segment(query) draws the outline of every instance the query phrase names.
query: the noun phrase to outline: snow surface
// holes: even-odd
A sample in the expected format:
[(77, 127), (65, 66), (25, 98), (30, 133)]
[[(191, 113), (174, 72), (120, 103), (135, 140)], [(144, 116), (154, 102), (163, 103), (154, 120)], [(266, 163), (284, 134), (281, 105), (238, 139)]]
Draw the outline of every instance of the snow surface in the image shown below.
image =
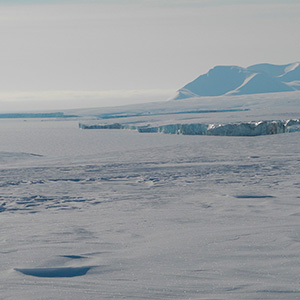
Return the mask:
[[(300, 298), (299, 242), (300, 222), (300, 132), (251, 137), (168, 135), (154, 133), (140, 134), (136, 131), (115, 129), (105, 130), (79, 130), (77, 121), (63, 120), (0, 120), (0, 143), (0, 291), (1, 299), (64, 299), (68, 300), (97, 299), (207, 299), (237, 300), (248, 299), (292, 300)], [(191, 124), (196, 120), (204, 124), (256, 121), (259, 126), (259, 120), (284, 120), (299, 119), (299, 92), (279, 94), (205, 98), (125, 107), (75, 111), (82, 118), (81, 122), (102, 122), (109, 125), (123, 120), (123, 124), (161, 124)], [(297, 121), (290, 121), (288, 128), (297, 128)]]
[[(43, 123), (43, 134), (47, 133), (48, 126), (50, 139), (41, 146), (37, 141), (30, 144), (41, 156), (22, 156), (23, 161), (1, 165), (1, 239), (0, 290), (2, 299), (231, 299), (297, 299), (299, 295), (299, 218), (300, 176), (299, 133), (251, 138), (241, 137), (186, 136), (150, 134), (141, 135), (133, 131), (103, 130), (80, 131), (74, 122), (61, 122), (53, 127), (53, 122)], [(59, 133), (50, 134), (54, 127), (76, 135), (89, 135), (90, 144), (86, 145), (87, 140), (76, 139), (72, 145), (54, 145)], [(23, 147), (21, 143), (11, 140), (1, 132), (3, 142), (14, 151)], [(23, 134), (37, 124), (30, 121), (25, 129), (18, 123)], [(39, 132), (30, 131), (34, 142)], [(114, 149), (105, 148), (110, 142)]]
[(213, 68), (207, 73), (200, 76), (193, 81), (189, 83), (182, 88), (178, 90), (177, 95), (174, 99), (184, 99), (199, 96), (203, 97), (208, 96), (233, 95), (240, 95), (264, 93), (268, 93), (285, 92), (299, 90), (300, 72), (300, 64), (298, 62), (285, 65), (259, 64), (244, 68), (237, 66), (217, 66)]

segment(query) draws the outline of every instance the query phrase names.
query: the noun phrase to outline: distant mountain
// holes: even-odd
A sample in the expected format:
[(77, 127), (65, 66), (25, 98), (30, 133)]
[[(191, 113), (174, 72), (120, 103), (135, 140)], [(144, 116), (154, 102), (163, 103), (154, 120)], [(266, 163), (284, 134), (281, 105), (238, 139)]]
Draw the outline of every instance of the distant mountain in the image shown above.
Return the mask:
[(177, 91), (177, 95), (174, 100), (194, 97), (209, 96), (232, 95), (238, 95), (264, 93), (283, 92), (300, 90), (300, 62), (290, 64), (284, 65), (262, 64), (255, 65), (244, 68), (237, 66), (216, 66), (207, 73), (200, 76)]

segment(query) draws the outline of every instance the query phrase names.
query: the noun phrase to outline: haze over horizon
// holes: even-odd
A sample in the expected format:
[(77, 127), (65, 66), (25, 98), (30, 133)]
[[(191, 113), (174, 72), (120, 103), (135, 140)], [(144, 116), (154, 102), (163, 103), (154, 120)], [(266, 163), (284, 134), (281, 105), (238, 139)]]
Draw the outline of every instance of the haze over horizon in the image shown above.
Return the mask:
[(19, 109), (48, 109), (60, 106), (66, 108), (89, 106), (113, 105), (162, 100), (172, 97), (181, 86), (217, 65), (239, 65), (245, 67), (259, 63), (285, 64), (299, 61), (300, 42), (298, 36), (300, 28), (300, 2), (291, 0), (263, 1), (218, 1), (195, 0), (187, 1), (107, 1), (103, 0), (89, 1), (70, 0), (60, 1), (33, 1), (1, 0), (0, 5), (0, 21), (2, 30), (2, 48), (0, 78), (1, 82), (0, 97), (0, 111)]

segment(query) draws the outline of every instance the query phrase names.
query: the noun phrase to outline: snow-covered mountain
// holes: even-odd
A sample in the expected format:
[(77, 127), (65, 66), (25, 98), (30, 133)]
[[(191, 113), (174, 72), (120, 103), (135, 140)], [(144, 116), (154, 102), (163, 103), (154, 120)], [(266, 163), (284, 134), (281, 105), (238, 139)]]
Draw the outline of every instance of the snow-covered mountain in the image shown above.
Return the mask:
[(230, 95), (239, 95), (265, 93), (286, 92), (300, 90), (300, 62), (285, 65), (259, 64), (244, 68), (237, 66), (216, 66), (207, 73), (200, 76), (177, 91), (177, 96), (173, 99), (183, 99), (192, 97)]

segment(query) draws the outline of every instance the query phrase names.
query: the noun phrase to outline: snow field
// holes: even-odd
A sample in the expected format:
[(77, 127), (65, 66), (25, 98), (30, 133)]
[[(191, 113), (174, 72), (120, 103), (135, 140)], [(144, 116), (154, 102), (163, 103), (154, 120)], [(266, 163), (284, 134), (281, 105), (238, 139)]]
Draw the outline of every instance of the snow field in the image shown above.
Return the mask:
[[(231, 299), (297, 299), (299, 292), (299, 225), (300, 173), (299, 133), (254, 137), (173, 136), (152, 134), (146, 136), (130, 131), (113, 131), (94, 130), (88, 133), (91, 144), (79, 146), (82, 141), (76, 140), (70, 149), (59, 149), (57, 158), (43, 151), (27, 152), (44, 156), (20, 155), (13, 149), (10, 160), (1, 164), (1, 189), (0, 208), (1, 235), (0, 294), (5, 299)], [(100, 151), (100, 144), (109, 140), (115, 151), (105, 147)], [(131, 140), (130, 144), (124, 145), (125, 140)], [(87, 132), (78, 130), (80, 135)], [(15, 156), (19, 160), (13, 163)]]

